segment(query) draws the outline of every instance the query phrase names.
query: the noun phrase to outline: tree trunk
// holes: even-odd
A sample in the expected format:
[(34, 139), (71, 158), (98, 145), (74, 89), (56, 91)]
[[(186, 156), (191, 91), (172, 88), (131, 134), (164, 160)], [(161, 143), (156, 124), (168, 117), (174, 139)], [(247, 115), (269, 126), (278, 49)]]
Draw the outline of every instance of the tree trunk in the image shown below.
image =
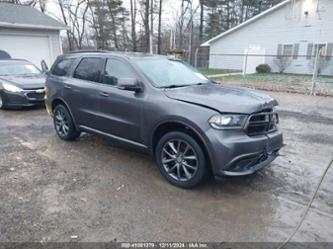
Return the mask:
[(116, 21), (114, 15), (111, 13), (110, 13), (113, 25), (112, 34), (113, 32), (113, 37), (114, 45), (117, 51), (118, 51), (119, 47), (118, 45), (117, 30)]
[(162, 22), (161, 24), (162, 20), (162, 8), (163, 0), (160, 0), (159, 3), (159, 16), (158, 31), (158, 54), (161, 54), (162, 53), (161, 49), (162, 51), (161, 46), (162, 46), (161, 41), (161, 28)]
[(130, 0), (130, 4), (131, 18), (131, 34), (133, 47), (133, 51), (136, 52), (137, 50), (137, 46), (136, 29), (136, 0)]
[[(59, 0), (59, 6), (62, 14), (63, 20), (66, 26), (68, 27), (68, 24), (66, 16), (64, 10), (62, 3)], [(66, 29), (66, 33), (68, 41), (69, 50), (70, 52), (73, 48), (72, 41), (69, 29)]]
[(182, 0), (181, 7), (181, 17), (179, 27), (179, 49), (182, 49), (183, 47), (183, 34), (184, 36), (183, 32), (184, 18), (185, 13), (184, 8), (184, 1), (186, 0)]
[(145, 52), (149, 52), (150, 44), (150, 35), (149, 20), (150, 4), (150, 0), (145, 0), (145, 4), (144, 21), (144, 26), (145, 34), (144, 39), (145, 43), (144, 46), (144, 50)]
[(204, 11), (204, 6), (203, 2), (200, 2), (200, 30), (199, 32), (200, 44), (203, 40), (203, 27)]
[(153, 25), (154, 19), (154, 0), (151, 0), (150, 13), (150, 38), (149, 36), (150, 42), (149, 51), (152, 55), (153, 51), (153, 41), (154, 23)]

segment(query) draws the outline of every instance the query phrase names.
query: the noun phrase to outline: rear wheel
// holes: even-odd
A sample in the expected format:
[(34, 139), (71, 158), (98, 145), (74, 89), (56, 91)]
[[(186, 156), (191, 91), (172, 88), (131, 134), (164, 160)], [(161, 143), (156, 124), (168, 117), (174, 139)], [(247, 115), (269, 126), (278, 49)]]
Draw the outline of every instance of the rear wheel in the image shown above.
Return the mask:
[(157, 144), (155, 157), (161, 173), (167, 180), (178, 187), (187, 188), (192, 188), (200, 184), (205, 180), (208, 172), (206, 166), (206, 159), (203, 151), (199, 144), (188, 134), (181, 132), (170, 132), (163, 136)]
[(77, 130), (75, 126), (74, 122), (68, 110), (65, 106), (61, 105), (58, 105), (54, 110), (53, 121), (54, 119), (54, 126), (58, 136), (62, 139), (65, 140), (70, 141), (74, 140), (80, 136), (80, 131)]

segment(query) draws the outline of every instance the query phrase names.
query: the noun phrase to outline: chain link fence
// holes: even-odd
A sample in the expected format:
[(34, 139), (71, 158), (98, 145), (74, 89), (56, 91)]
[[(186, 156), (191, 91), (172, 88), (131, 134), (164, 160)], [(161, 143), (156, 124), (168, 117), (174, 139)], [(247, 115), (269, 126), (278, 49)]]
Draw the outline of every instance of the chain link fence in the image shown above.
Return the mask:
[(247, 52), (243, 54), (218, 54), (210, 53), (209, 58), (197, 56), (197, 66), (201, 72), (217, 81), (227, 84), (242, 86), (265, 90), (289, 92), (318, 95), (333, 96), (333, 56), (322, 55), (319, 49), (317, 53), (309, 55), (286, 55), (267, 54), (263, 51)]

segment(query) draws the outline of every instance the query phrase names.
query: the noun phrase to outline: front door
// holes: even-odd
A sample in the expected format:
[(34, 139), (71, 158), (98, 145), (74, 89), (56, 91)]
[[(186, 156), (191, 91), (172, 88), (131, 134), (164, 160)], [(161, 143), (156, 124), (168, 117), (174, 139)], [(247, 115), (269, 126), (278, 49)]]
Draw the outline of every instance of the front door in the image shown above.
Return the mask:
[(136, 93), (132, 91), (122, 90), (117, 87), (118, 81), (121, 79), (136, 79), (137, 77), (136, 73), (132, 70), (131, 66), (125, 61), (118, 59), (109, 58), (106, 63), (102, 83), (99, 88), (100, 99), (99, 104), (100, 115), (99, 116), (99, 130), (107, 133), (122, 139), (130, 140), (132, 142), (142, 143), (141, 133), (142, 111), (144, 96), (144, 92)]

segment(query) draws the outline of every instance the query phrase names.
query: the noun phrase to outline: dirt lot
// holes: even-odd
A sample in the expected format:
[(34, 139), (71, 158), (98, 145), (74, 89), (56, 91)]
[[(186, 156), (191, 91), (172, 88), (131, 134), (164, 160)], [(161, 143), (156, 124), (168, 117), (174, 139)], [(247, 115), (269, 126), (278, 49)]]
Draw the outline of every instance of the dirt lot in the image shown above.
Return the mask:
[[(268, 168), (252, 176), (237, 178), (227, 178), (221, 181), (212, 181), (194, 190), (183, 190), (172, 186), (162, 179), (152, 161), (149, 157), (113, 146), (110, 142), (85, 134), (76, 142), (68, 143), (58, 139), (53, 129), (51, 120), (44, 109), (35, 109), (15, 111), (0, 111), (0, 241), (70, 241), (72, 235), (76, 235), (78, 241), (172, 241), (283, 241), (290, 235), (298, 222), (326, 166), (333, 156), (333, 98), (277, 93), (269, 92), (280, 101), (281, 123), (287, 146), (281, 151), (282, 155)], [(292, 241), (333, 241), (333, 168), (331, 168), (323, 182), (318, 195), (304, 222)]]

